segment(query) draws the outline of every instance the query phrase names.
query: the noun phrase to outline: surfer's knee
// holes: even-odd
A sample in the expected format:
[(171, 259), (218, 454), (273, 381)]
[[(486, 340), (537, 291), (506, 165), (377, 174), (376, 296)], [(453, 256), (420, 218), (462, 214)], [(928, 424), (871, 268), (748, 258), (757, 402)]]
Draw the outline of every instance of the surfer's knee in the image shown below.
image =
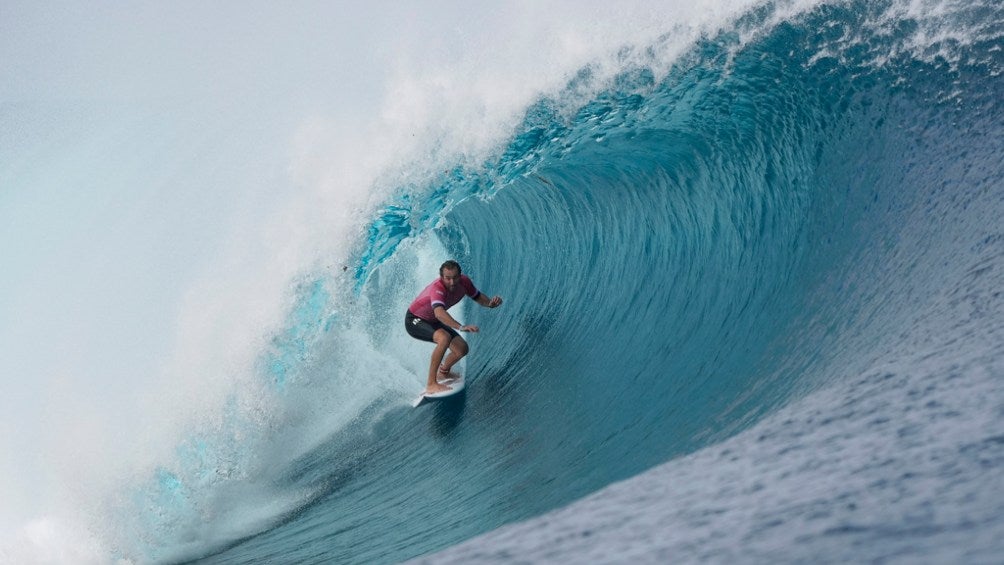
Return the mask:
[(451, 346), (451, 339), (454, 337), (449, 333), (441, 329), (435, 331), (433, 335), (433, 340), (435, 344), (439, 347), (445, 348)]

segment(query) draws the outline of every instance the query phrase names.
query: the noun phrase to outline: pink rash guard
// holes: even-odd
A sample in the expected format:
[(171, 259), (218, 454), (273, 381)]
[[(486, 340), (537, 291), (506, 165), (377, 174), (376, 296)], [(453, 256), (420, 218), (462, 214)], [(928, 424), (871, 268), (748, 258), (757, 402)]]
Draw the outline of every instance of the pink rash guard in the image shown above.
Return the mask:
[(452, 293), (447, 290), (441, 279), (437, 278), (424, 289), (408, 308), (411, 313), (418, 317), (430, 322), (437, 322), (434, 312), (435, 306), (440, 305), (447, 309), (458, 303), (465, 295), (475, 299), (480, 295), (470, 278), (462, 274)]

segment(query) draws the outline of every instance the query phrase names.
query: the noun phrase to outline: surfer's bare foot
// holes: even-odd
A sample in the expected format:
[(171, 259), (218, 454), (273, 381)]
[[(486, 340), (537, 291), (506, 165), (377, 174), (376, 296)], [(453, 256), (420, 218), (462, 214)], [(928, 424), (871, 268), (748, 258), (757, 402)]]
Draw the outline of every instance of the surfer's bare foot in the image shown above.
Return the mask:
[(427, 386), (426, 391), (425, 389), (425, 394), (433, 394), (447, 391), (452, 390), (451, 387), (443, 385), (436, 383), (438, 384)]

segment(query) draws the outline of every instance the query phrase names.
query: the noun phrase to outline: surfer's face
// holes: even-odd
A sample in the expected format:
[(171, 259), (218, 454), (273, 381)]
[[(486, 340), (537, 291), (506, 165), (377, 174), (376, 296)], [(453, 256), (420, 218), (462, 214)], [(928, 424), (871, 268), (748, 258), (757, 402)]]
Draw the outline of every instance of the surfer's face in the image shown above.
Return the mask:
[(441, 280), (443, 284), (448, 290), (452, 290), (459, 281), (460, 277), (460, 274), (459, 270), (454, 270), (444, 269), (441, 274)]

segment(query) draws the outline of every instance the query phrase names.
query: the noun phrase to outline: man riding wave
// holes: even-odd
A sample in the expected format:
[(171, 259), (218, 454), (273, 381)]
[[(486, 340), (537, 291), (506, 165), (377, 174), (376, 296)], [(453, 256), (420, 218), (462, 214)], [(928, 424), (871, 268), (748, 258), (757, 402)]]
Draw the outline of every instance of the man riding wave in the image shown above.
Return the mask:
[(467, 296), (484, 307), (497, 308), (504, 300), (498, 295), (489, 298), (478, 290), (470, 278), (462, 274), (460, 264), (451, 260), (441, 264), (439, 278), (428, 285), (409, 306), (405, 318), (405, 326), (408, 334), (417, 339), (434, 343), (436, 346), (432, 353), (425, 395), (447, 391), (451, 388), (439, 383), (436, 378), (449, 379), (451, 368), (469, 352), (468, 344), (457, 331), (476, 333), (480, 330), (476, 325), (463, 325), (452, 317), (447, 310)]

